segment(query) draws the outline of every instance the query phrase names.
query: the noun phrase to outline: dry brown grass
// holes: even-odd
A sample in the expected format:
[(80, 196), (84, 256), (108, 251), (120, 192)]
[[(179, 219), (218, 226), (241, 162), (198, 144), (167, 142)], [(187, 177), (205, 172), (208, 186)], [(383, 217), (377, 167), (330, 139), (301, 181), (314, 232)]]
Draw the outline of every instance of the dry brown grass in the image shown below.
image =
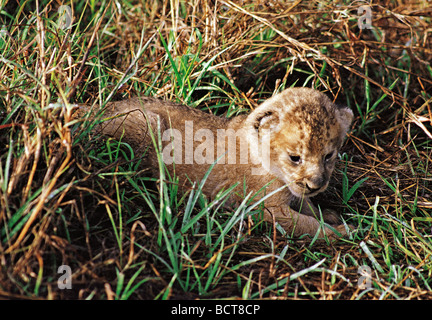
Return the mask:
[[(142, 1), (97, 3), (94, 8), (82, 2), (76, 2), (72, 8), (75, 24), (69, 31), (55, 28), (57, 4), (43, 1), (38, 10), (30, 4), (16, 5), (9, 1), (1, 18), (6, 28), (1, 31), (3, 51), (0, 55), (0, 266), (0, 296), (8, 298), (49, 299), (118, 298), (119, 273), (128, 282), (137, 273), (135, 281), (146, 281), (130, 294), (132, 299), (222, 297), (329, 299), (430, 299), (432, 261), (431, 224), (432, 219), (431, 164), (432, 113), (431, 102), (432, 78), (431, 11), (426, 1), (381, 1), (371, 6), (374, 30), (359, 30), (357, 8), (363, 3), (340, 4), (324, 1), (223, 1), (195, 0), (190, 2), (168, 1)], [(139, 176), (123, 157), (111, 154), (104, 140), (89, 140), (89, 129), (73, 120), (69, 102), (92, 102), (144, 94), (176, 100), (219, 114), (235, 114), (253, 108), (276, 90), (293, 85), (312, 86), (326, 92), (338, 102), (347, 104), (356, 112), (356, 120), (343, 150), (347, 154), (329, 190), (319, 199), (344, 213), (348, 222), (359, 227), (351, 238), (330, 244), (287, 238), (272, 231), (271, 226), (260, 225), (244, 238), (225, 248), (220, 270), (226, 274), (202, 296), (197, 286), (185, 290), (156, 256), (169, 260), (169, 255), (160, 243), (159, 225), (143, 200), (128, 181)], [(202, 272), (204, 280), (218, 250), (208, 247), (204, 240), (191, 237), (188, 241), (191, 261), (183, 265), (183, 273)], [(67, 264), (73, 271), (73, 290), (57, 289), (57, 266)], [(373, 288), (364, 292), (357, 285), (359, 264), (373, 267)], [(365, 177), (369, 177), (346, 202), (346, 178), (350, 187)], [(322, 261), (322, 266), (288, 281), (289, 277)], [(263, 259), (232, 269), (245, 260), (267, 256)], [(57, 100), (69, 106), (53, 108)], [(213, 63), (205, 70), (205, 63), (213, 58)], [(360, 243), (366, 244), (371, 253), (365, 251)], [(278, 288), (270, 287), (277, 282), (284, 284)], [(161, 38), (170, 45), (168, 53)], [(199, 89), (191, 86), (197, 78)], [(284, 259), (277, 261), (285, 247)], [(177, 66), (177, 75), (169, 56)], [(184, 205), (177, 209), (181, 217)]]

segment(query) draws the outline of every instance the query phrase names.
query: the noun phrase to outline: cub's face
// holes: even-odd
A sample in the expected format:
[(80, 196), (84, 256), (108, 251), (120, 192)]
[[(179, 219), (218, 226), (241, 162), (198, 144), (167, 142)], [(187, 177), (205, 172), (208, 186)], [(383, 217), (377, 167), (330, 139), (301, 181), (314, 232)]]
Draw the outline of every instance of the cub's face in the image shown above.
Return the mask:
[[(255, 110), (255, 131), (258, 144), (270, 143), (270, 156), (268, 170), (286, 183), (292, 194), (298, 197), (306, 196), (311, 197), (327, 189), (330, 177), (334, 169), (337, 155), (353, 117), (351, 110), (334, 105), (325, 95), (313, 89), (301, 88), (293, 88), (286, 90), (267, 101)], [(261, 112), (256, 112), (261, 108)]]
[(285, 124), (281, 130), (275, 133), (271, 145), (271, 156), (273, 169), (277, 175), (287, 183), (289, 188), (293, 194), (299, 197), (304, 196), (313, 196), (323, 191), (327, 188), (331, 174), (333, 172), (338, 152), (343, 140), (341, 133), (343, 129), (339, 123), (335, 115), (317, 113), (308, 114), (299, 110), (299, 112), (294, 112), (290, 117), (285, 120)]

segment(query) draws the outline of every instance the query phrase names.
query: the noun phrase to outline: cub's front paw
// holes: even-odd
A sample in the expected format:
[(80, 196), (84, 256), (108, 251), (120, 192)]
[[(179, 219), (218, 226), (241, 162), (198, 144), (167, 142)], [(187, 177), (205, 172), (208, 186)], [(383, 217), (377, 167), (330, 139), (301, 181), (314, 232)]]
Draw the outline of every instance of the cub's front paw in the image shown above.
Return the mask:
[(341, 222), (340, 216), (336, 211), (329, 209), (325, 209), (322, 214), (323, 214), (323, 218), (326, 223), (333, 225), (339, 225)]
[(339, 239), (339, 238), (348, 236), (348, 231), (352, 232), (355, 229), (354, 226), (350, 225), (339, 224), (332, 227), (334, 228), (336, 232), (333, 232), (333, 231), (329, 234), (329, 238), (333, 240)]

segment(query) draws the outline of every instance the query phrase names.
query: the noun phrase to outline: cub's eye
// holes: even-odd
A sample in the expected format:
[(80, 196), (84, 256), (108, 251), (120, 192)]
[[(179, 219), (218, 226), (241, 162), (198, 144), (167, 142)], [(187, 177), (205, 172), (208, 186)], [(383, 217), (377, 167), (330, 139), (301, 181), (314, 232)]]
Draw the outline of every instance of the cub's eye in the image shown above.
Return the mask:
[(298, 164), (298, 162), (299, 164), (301, 159), (300, 156), (295, 156), (291, 155), (289, 156), (291, 161)]
[(333, 154), (335, 153), (331, 152), (327, 154), (324, 159), (326, 160), (324, 161), (329, 161), (333, 156)]

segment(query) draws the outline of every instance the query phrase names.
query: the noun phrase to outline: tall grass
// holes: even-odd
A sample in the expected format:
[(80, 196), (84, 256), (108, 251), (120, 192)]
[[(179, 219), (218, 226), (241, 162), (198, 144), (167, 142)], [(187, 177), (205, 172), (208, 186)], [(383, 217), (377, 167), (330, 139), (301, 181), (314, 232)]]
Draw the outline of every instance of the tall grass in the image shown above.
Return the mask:
[[(87, 299), (259, 298), (298, 299), (426, 299), (431, 297), (432, 244), (431, 163), (431, 98), (432, 72), (429, 64), (431, 43), (427, 30), (430, 23), (425, 2), (373, 5), (373, 30), (358, 30), (357, 3), (337, 6), (327, 2), (296, 2), (289, 5), (233, 2), (197, 0), (192, 2), (148, 1), (97, 2), (82, 1), (67, 3), (73, 15), (70, 28), (63, 27), (58, 5), (47, 1), (0, 4), (0, 205), (0, 295), (8, 298)], [(340, 212), (345, 223), (356, 227), (347, 237), (332, 243), (304, 237), (297, 239), (260, 219), (263, 207), (248, 194), (240, 206), (229, 210), (223, 205), (232, 189), (223, 191), (212, 201), (201, 193), (204, 181), (185, 193), (180, 192), (175, 175), (170, 177), (160, 161), (160, 178), (151, 178), (140, 164), (142, 156), (125, 143), (94, 135), (91, 130), (104, 118), (74, 117), (74, 103), (87, 103), (97, 108), (111, 101), (137, 95), (146, 95), (178, 101), (220, 116), (231, 117), (251, 110), (272, 94), (294, 85), (314, 87), (355, 110), (355, 122), (342, 151), (339, 164), (328, 191), (316, 199), (322, 209), (328, 207)], [(59, 265), (69, 265), (72, 271), (72, 289), (58, 289)], [(416, 16), (405, 14), (407, 7), (418, 12)], [(159, 133), (154, 131), (154, 144), (159, 145)], [(358, 286), (360, 279), (366, 279), (367, 287)]]

